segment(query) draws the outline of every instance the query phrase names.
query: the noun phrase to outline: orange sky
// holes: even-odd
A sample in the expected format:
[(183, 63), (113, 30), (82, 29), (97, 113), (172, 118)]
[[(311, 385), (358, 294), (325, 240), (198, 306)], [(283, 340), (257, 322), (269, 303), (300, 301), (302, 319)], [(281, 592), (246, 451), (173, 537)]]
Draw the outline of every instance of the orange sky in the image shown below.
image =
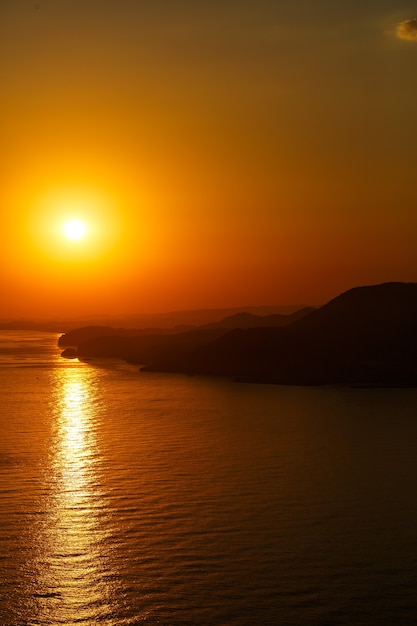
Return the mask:
[[(58, 0), (0, 0), (0, 76), (2, 91), (0, 125), (0, 260), (1, 318), (151, 312), (191, 308), (297, 303), (321, 303), (352, 286), (392, 280), (417, 281), (415, 173), (417, 169), (416, 105), (417, 25), (411, 1), (385, 0), (363, 2), (230, 0), (201, 3), (190, 0)], [(62, 224), (73, 216), (85, 220), (88, 230), (86, 238), (72, 243), (62, 233)]]

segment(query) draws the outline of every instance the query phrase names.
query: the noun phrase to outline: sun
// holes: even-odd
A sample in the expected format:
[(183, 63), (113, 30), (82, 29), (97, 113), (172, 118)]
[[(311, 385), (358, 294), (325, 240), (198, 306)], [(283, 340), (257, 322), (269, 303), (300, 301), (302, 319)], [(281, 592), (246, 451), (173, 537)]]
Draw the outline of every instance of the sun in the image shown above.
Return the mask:
[(68, 221), (64, 224), (63, 229), (64, 234), (68, 239), (73, 240), (80, 240), (85, 236), (86, 232), (86, 227), (83, 221), (77, 219), (73, 219)]

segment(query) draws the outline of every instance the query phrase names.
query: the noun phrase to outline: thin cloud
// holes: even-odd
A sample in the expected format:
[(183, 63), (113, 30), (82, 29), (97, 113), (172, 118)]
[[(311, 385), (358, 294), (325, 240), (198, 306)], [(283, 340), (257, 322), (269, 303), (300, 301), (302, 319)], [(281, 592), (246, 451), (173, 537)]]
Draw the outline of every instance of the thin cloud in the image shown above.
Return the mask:
[(396, 34), (398, 38), (405, 40), (412, 41), (417, 41), (417, 18), (412, 18), (414, 19), (409, 19), (401, 22), (397, 24), (396, 30)]

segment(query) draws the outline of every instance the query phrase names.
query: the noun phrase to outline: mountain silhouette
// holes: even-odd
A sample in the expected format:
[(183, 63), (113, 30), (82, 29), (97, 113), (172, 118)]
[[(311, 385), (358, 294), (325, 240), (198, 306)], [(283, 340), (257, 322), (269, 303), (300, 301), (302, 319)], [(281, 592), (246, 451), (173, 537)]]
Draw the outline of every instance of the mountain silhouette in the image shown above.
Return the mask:
[[(288, 384), (324, 384), (328, 383), (371, 384), (415, 384), (417, 372), (417, 285), (413, 283), (386, 283), (368, 287), (357, 287), (342, 294), (322, 307), (286, 327), (238, 329), (231, 331), (196, 350), (176, 363), (176, 371), (205, 374), (234, 376), (244, 380)], [(148, 365), (153, 369), (165, 369), (168, 365), (161, 360)]]
[(227, 317), (217, 322), (213, 322), (202, 327), (207, 329), (212, 328), (234, 329), (239, 328), (245, 329), (259, 327), (278, 327), (287, 326), (296, 320), (305, 317), (315, 310), (313, 307), (304, 307), (290, 314), (281, 314), (257, 315), (247, 312), (240, 312)]
[[(242, 312), (227, 317), (218, 321), (184, 331), (182, 327), (160, 328), (131, 329), (92, 325), (74, 329), (63, 334), (57, 342), (60, 347), (78, 348), (78, 356), (84, 358), (123, 358), (131, 362), (144, 364), (150, 359), (154, 361), (157, 357), (169, 359), (172, 363), (192, 350), (221, 336), (231, 329), (262, 326), (285, 326), (315, 309), (304, 307), (290, 314), (271, 314), (263, 316)], [(73, 352), (63, 351), (62, 356), (73, 356)]]
[(300, 312), (286, 325), (277, 322), (274, 315), (258, 320), (249, 314), (234, 315), (219, 323), (188, 332), (165, 336), (151, 335), (124, 337), (117, 335), (89, 339), (78, 346), (79, 357), (114, 356), (145, 365), (146, 370), (229, 376), (245, 381), (293, 384), (415, 385), (417, 381), (417, 283), (385, 283), (380, 285), (357, 287), (343, 293), (320, 308)]

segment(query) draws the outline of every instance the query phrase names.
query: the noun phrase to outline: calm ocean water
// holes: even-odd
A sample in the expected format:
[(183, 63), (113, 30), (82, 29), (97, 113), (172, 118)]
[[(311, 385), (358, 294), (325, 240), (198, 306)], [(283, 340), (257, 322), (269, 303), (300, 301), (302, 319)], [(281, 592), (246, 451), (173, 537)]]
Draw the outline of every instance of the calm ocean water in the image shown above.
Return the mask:
[(60, 359), (54, 334), (8, 332), (0, 334), (0, 626), (68, 626), (156, 624), (169, 625), (400, 625), (417, 623), (417, 390), (316, 388), (245, 385), (217, 379), (141, 373), (135, 367), (116, 362), (82, 363)]

